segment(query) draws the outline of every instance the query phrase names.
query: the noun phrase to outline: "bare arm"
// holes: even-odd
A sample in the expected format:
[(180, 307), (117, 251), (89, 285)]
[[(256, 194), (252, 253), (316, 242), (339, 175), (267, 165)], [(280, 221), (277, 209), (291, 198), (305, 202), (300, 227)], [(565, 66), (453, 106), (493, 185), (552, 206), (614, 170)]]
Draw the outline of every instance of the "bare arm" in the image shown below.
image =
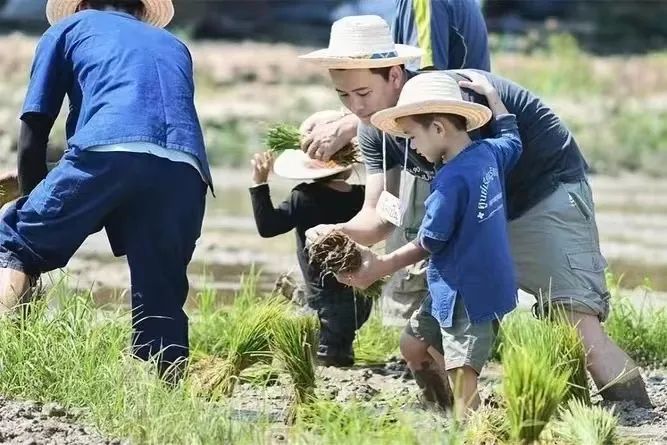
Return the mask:
[[(384, 174), (380, 173), (368, 174), (366, 180), (365, 199), (361, 210), (348, 222), (336, 225), (321, 225), (310, 229), (305, 233), (308, 240), (313, 241), (321, 235), (335, 229), (341, 230), (358, 243), (366, 246), (370, 246), (386, 239), (396, 227), (379, 217), (376, 211), (376, 206), (384, 187)], [(397, 196), (400, 182), (400, 169), (394, 168), (387, 171), (387, 190)]]

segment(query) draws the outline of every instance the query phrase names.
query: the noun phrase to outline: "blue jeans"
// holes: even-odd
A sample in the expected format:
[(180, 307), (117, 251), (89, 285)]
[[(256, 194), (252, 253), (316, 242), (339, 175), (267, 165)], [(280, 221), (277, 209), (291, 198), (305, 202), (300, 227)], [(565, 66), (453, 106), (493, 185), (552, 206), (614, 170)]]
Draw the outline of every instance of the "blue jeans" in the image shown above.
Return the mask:
[(117, 152), (101, 153), (72, 149), (32, 192), (7, 209), (0, 222), (0, 267), (18, 270), (30, 275), (36, 275), (64, 267), (85, 239), (105, 227), (115, 256), (126, 255), (131, 274), (133, 330), (133, 350), (135, 355), (145, 360), (159, 355), (162, 368), (188, 356), (188, 320), (183, 308), (189, 288), (186, 271), (201, 231), (205, 205), (206, 186), (197, 171), (189, 165), (146, 154)]

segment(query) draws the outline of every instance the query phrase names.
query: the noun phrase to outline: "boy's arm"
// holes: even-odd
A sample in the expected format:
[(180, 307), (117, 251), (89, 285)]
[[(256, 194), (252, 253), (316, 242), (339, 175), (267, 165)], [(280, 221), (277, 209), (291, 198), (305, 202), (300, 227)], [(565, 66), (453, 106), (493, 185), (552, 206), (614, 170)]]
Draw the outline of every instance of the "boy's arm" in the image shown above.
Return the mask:
[(488, 141), (494, 146), (494, 153), (498, 156), (503, 168), (507, 171), (515, 165), (521, 154), (522, 146), (515, 115), (509, 113), (502, 100), (497, 90), (489, 80), (482, 74), (472, 71), (466, 71), (466, 75), (472, 80), (459, 82), (460, 87), (470, 89), (485, 96), (489, 107), (493, 113), (492, 122), (492, 128), (494, 132), (494, 139)]
[(425, 201), (425, 215), (418, 233), (418, 240), (421, 246), (431, 254), (438, 254), (446, 247), (456, 228), (462, 218), (468, 193), (465, 183), (461, 178), (448, 178), (441, 188), (435, 190)]

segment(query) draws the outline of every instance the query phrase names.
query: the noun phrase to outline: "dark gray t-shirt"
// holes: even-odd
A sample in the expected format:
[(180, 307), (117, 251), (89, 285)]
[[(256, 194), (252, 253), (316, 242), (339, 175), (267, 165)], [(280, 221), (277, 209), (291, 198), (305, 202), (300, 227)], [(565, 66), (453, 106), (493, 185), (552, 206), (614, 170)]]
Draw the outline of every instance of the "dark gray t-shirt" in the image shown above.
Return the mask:
[[(584, 178), (588, 167), (573, 136), (557, 115), (536, 96), (519, 85), (499, 76), (482, 71), (477, 71), (487, 77), (497, 90), (508, 111), (516, 116), (523, 147), (522, 155), (507, 180), (508, 219), (517, 218), (556, 190), (561, 182), (567, 183), (579, 181)], [(360, 123), (358, 131), (358, 137), (365, 164), (370, 173), (381, 173), (383, 169), (382, 146), (383, 133), (374, 127)], [(407, 170), (412, 174), (423, 179), (430, 181), (435, 173), (435, 167), (414, 150), (409, 150)], [(403, 166), (406, 140), (386, 135), (387, 169)], [(481, 129), (471, 133), (472, 139), (487, 138), (493, 135), (489, 124)], [(486, 99), (464, 89), (464, 99), (486, 105)], [(458, 80), (465, 79), (461, 75), (452, 71), (446, 71)]]

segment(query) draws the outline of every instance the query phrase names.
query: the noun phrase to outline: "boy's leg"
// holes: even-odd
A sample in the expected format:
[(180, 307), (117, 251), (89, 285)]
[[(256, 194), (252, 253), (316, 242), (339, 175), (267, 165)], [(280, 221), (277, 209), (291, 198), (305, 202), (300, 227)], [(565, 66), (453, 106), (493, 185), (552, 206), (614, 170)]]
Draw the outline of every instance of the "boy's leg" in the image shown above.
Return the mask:
[(200, 236), (205, 206), (206, 187), (196, 170), (187, 164), (172, 161), (149, 155), (133, 154), (141, 157), (140, 164), (144, 173), (143, 184), (138, 185), (131, 200), (112, 216), (107, 227), (115, 252), (126, 253), (131, 275), (133, 334), (133, 353), (139, 358), (146, 360), (157, 358), (160, 372), (173, 371), (168, 377), (178, 378), (183, 364), (188, 356), (188, 319), (183, 309), (189, 288), (186, 271), (194, 251), (196, 241)]
[(478, 408), (480, 401), (477, 391), (477, 381), (478, 377), (489, 358), (497, 335), (499, 325), (498, 321), (488, 321), (472, 324), (469, 320), (465, 307), (461, 298), (456, 299), (451, 327), (441, 329), (446, 369), (450, 378), (450, 383), (454, 389), (454, 403), (456, 414), (462, 418), (468, 410)]
[(19, 305), (29, 299), (31, 288), (39, 274), (65, 266), (76, 250), (88, 235), (100, 229), (103, 220), (125, 189), (124, 181), (119, 181), (119, 170), (128, 166), (116, 158), (118, 163), (83, 152), (72, 150), (63, 157), (60, 164), (47, 175), (28, 196), (20, 199), (5, 210), (0, 223), (0, 314), (12, 311)]
[(637, 371), (627, 372), (636, 368), (632, 360), (607, 336), (601, 325), (609, 313), (609, 295), (605, 280), (606, 262), (600, 251), (591, 190), (587, 182), (583, 180), (577, 183), (561, 184), (557, 190), (518, 219), (511, 222), (509, 229), (514, 259), (520, 287), (533, 295), (542, 296), (542, 301), (536, 305), (537, 312), (546, 313), (551, 305), (562, 307), (573, 322), (577, 323), (584, 344), (588, 349), (588, 370), (599, 389), (619, 380), (601, 394), (612, 401), (621, 398), (634, 401), (643, 406), (650, 405), (643, 380)]
[(427, 296), (418, 310), (414, 312), (400, 338), (400, 350), (414, 376), (416, 382), (422, 392), (422, 398), (428, 402), (437, 403), (443, 410), (449, 410), (453, 405), (453, 397), (450, 385), (448, 381), (444, 363), (440, 327), (437, 321), (431, 314), (431, 297)]

